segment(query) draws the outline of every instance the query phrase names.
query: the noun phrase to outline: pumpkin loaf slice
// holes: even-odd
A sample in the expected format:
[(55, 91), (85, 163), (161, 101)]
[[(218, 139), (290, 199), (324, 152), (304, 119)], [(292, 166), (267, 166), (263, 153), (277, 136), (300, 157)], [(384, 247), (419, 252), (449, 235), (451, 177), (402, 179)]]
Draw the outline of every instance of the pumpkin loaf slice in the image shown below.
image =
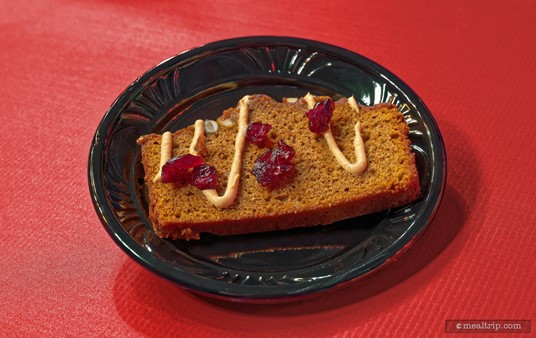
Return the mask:
[(346, 219), (408, 204), (419, 198), (420, 190), (418, 175), (408, 136), (409, 129), (402, 115), (393, 104), (381, 104), (370, 107), (357, 105), (353, 98), (334, 101), (327, 97), (316, 97), (309, 94), (303, 98), (289, 99), (279, 102), (265, 95), (252, 95), (244, 97), (237, 106), (226, 110), (216, 121), (197, 120), (195, 124), (173, 133), (143, 135), (138, 139), (149, 199), (149, 215), (155, 232), (161, 237), (176, 239), (199, 239), (204, 232), (220, 235), (251, 233), (327, 224)]

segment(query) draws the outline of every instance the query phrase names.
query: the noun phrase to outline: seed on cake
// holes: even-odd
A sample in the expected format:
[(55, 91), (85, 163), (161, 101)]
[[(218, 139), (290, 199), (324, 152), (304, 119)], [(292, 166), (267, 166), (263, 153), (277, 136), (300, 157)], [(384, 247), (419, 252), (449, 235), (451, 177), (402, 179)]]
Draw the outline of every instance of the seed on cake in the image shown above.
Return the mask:
[(219, 128), (218, 124), (216, 121), (207, 119), (207, 120), (204, 121), (205, 132), (211, 134), (209, 133), (214, 133), (218, 132)]
[(231, 119), (226, 119), (221, 121), (222, 126), (227, 127), (231, 127), (235, 124), (234, 123)]

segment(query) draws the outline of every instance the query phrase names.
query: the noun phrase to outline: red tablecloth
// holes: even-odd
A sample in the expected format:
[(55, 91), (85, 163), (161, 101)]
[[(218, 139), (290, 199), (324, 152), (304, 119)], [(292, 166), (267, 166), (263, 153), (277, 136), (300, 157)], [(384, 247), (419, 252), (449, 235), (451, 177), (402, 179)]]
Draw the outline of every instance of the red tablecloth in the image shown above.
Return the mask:
[[(0, 4), (0, 336), (339, 336), (436, 336), (445, 334), (445, 320), (536, 320), (536, 219), (535, 215), (536, 117), (533, 106), (536, 98), (535, 2), (529, 0), (453, 1), (310, 1), (303, 3), (288, 1), (251, 2), (245, 1), (72, 1), (2, 0)], [(219, 302), (196, 296), (150, 273), (126, 256), (105, 232), (92, 206), (87, 183), (87, 158), (92, 137), (105, 111), (125, 87), (153, 65), (182, 51), (216, 40), (247, 35), (283, 35), (314, 39), (344, 47), (371, 58), (394, 72), (412, 87), (432, 111), (443, 133), (448, 155), (448, 182), (443, 203), (433, 224), (413, 249), (387, 269), (345, 290), (301, 303), (277, 305), (248, 305)]]

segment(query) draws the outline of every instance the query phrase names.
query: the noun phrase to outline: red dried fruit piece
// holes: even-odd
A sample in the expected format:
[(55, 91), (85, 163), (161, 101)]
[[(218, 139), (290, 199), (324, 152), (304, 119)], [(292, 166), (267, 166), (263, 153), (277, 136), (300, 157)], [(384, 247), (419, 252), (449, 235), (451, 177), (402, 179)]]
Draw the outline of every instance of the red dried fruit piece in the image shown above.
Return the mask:
[(294, 158), (295, 152), (294, 148), (279, 140), (277, 147), (272, 150), (269, 150), (260, 156), (255, 162), (252, 170), (252, 174), (255, 175), (257, 180), (260, 185), (272, 189), (277, 187), (287, 182), (291, 178), (292, 178), (295, 171), (295, 166), (290, 161)]
[(204, 163), (204, 159), (201, 157), (189, 154), (184, 155), (173, 158), (166, 162), (162, 168), (162, 173), (161, 177), (163, 183), (179, 182), (188, 180), (189, 176), (189, 170), (199, 165)]
[(277, 147), (273, 150), (277, 159), (281, 160), (290, 161), (294, 158), (295, 154), (295, 151), (293, 147), (288, 145), (283, 141), (279, 139)]
[(323, 101), (317, 102), (314, 108), (310, 109), (306, 114), (309, 120), (309, 129), (316, 134), (320, 134), (329, 129), (329, 125), (335, 106), (333, 99), (329, 98)]
[(267, 139), (266, 141), (266, 136), (272, 127), (270, 124), (264, 124), (260, 122), (254, 122), (249, 124), (246, 133), (246, 140), (255, 144), (261, 148), (264, 148), (266, 145)]
[(210, 165), (202, 164), (193, 168), (191, 174), (191, 184), (196, 187), (202, 190), (209, 189), (215, 189), (217, 185), (217, 177), (218, 179), (216, 168)]

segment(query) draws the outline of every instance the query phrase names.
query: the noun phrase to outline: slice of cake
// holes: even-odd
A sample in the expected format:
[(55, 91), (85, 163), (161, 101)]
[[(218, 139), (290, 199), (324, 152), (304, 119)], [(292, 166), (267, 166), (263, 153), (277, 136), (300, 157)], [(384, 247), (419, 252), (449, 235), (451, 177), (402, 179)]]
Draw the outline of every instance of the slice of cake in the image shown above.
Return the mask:
[(138, 139), (150, 202), (149, 214), (154, 230), (159, 236), (175, 239), (196, 239), (205, 232), (221, 235), (250, 233), (326, 224), (411, 203), (420, 196), (419, 180), (404, 118), (393, 104), (382, 104), (371, 107), (358, 106), (353, 98), (340, 100), (336, 102), (327, 97), (315, 97), (309, 94), (303, 98), (278, 101), (264, 95), (245, 96), (236, 107), (227, 109), (217, 121), (198, 120), (195, 124), (173, 133), (144, 135)]

